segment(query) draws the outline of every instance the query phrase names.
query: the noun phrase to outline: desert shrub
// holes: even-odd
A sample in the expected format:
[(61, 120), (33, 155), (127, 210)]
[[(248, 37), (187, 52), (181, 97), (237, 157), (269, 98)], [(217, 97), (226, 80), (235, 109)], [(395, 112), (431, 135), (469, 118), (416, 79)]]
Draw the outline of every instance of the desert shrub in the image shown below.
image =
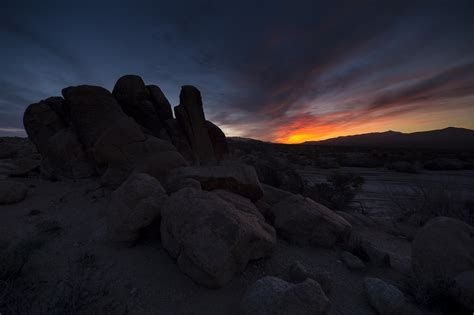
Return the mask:
[(330, 208), (340, 210), (344, 209), (354, 198), (361, 188), (364, 182), (364, 178), (351, 172), (335, 171), (327, 176), (326, 183), (320, 183), (312, 185), (306, 184), (303, 194), (308, 197)]
[(437, 216), (443, 216), (455, 218), (465, 222), (474, 226), (474, 200), (466, 199), (457, 191), (450, 189), (445, 185), (425, 186), (418, 184), (403, 188), (409, 188), (409, 193), (402, 193), (395, 191), (390, 191), (390, 197), (392, 202), (397, 210), (401, 220), (409, 220), (416, 216), (423, 216), (425, 221)]

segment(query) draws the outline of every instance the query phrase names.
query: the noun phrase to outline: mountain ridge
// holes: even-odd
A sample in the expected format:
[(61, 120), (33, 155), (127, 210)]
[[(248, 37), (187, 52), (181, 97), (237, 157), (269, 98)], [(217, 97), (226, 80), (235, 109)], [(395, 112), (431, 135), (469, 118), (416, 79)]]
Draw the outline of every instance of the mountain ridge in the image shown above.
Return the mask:
[(377, 132), (337, 137), (318, 141), (308, 141), (300, 144), (311, 145), (346, 146), (350, 146), (394, 148), (412, 148), (435, 149), (470, 150), (474, 150), (474, 130), (464, 128), (448, 127), (447, 128), (409, 133), (405, 133), (391, 130), (383, 132)]

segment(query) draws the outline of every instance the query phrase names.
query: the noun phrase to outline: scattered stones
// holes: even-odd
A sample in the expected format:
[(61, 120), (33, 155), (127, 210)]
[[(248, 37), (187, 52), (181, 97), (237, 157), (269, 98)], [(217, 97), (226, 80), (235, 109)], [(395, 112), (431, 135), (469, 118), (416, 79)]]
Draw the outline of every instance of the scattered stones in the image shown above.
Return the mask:
[(299, 283), (304, 281), (309, 278), (314, 280), (320, 284), (323, 289), (325, 293), (330, 293), (332, 286), (332, 276), (330, 272), (324, 271), (310, 271), (303, 265), (299, 261), (295, 261), (289, 268), (289, 273), (290, 281), (294, 283)]
[(311, 279), (307, 279), (300, 283), (296, 284), (291, 284), (279, 278), (275, 277), (267, 276), (255, 282), (246, 292), (241, 303), (241, 314), (251, 315), (298, 314), (328, 314), (331, 307), (330, 302), (317, 282)]
[(293, 195), (284, 199), (271, 208), (272, 215), (274, 218), (274, 226), (281, 237), (300, 244), (310, 244), (329, 248), (334, 246), (337, 241), (343, 241), (347, 239), (350, 234), (352, 227), (348, 222), (331, 210), (322, 205), (315, 202), (311, 198), (306, 198), (300, 195)]
[(162, 209), (161, 232), (162, 244), (171, 256), (176, 259), (180, 269), (197, 283), (213, 288), (222, 286), (230, 280), (236, 272), (243, 270), (247, 264), (249, 260), (265, 257), (271, 253), (276, 241), (274, 229), (258, 217), (236, 203), (232, 203), (222, 199), (218, 194), (189, 188), (185, 188), (169, 196)]
[(110, 202), (108, 208), (108, 232), (110, 237), (116, 241), (135, 241), (139, 235), (140, 230), (151, 224), (155, 220), (159, 220), (161, 209), (167, 197), (165, 190), (155, 178), (147, 174), (138, 173), (132, 175), (116, 190), (112, 193)]
[(474, 228), (459, 220), (445, 217), (439, 217), (431, 220), (418, 232), (412, 244), (412, 266), (415, 276), (419, 279), (420, 284), (428, 288), (442, 288), (453, 282), (456, 277), (460, 274), (474, 269)]
[(396, 287), (387, 283), (380, 279), (376, 278), (364, 278), (364, 288), (370, 304), (379, 314), (395, 315), (396, 314), (404, 314), (403, 310), (406, 305), (404, 294)]
[(348, 268), (352, 270), (360, 270), (365, 268), (365, 265), (363, 261), (361, 261), (358, 257), (347, 251), (342, 251), (340, 257), (341, 259)]
[(0, 183), (0, 204), (12, 204), (17, 203), (25, 199), (28, 191), (28, 187), (22, 183), (13, 181), (1, 180)]

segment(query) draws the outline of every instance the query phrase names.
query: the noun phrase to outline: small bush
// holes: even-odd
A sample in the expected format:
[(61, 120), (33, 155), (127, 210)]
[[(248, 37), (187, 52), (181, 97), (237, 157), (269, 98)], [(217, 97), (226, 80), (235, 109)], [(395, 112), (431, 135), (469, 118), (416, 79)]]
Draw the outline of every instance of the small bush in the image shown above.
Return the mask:
[(354, 198), (361, 188), (364, 182), (364, 178), (351, 172), (334, 171), (326, 177), (327, 182), (316, 184), (311, 186), (307, 184), (305, 186), (304, 195), (330, 208), (340, 210), (344, 209)]

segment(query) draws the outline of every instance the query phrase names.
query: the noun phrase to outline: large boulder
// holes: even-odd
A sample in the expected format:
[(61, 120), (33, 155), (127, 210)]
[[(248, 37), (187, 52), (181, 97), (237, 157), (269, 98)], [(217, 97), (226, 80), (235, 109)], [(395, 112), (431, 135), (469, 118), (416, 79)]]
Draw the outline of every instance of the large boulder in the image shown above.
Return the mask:
[(158, 137), (163, 129), (163, 125), (155, 106), (151, 100), (151, 94), (149, 89), (145, 85), (141, 77), (136, 75), (126, 75), (119, 78), (115, 85), (112, 93), (126, 114), (131, 117), (140, 125), (147, 129), (154, 135)]
[(159, 220), (162, 207), (167, 197), (166, 192), (157, 179), (149, 175), (141, 173), (137, 173), (131, 175), (121, 186), (112, 193), (107, 212), (108, 224), (108, 233), (111, 238), (118, 241), (135, 241), (139, 235), (140, 230), (148, 226), (155, 220)]
[(169, 119), (164, 122), (164, 124), (167, 132), (169, 136), (172, 143), (183, 156), (190, 164), (196, 164), (197, 160), (198, 160), (196, 155), (194, 151), (193, 151), (185, 133), (176, 119)]
[(318, 203), (309, 198), (304, 197), (300, 195), (291, 195), (277, 203), (269, 209), (274, 220), (273, 224), (279, 235), (288, 240), (301, 244), (311, 244), (326, 247), (333, 247), (337, 241), (344, 241), (348, 239), (352, 228), (348, 222), (333, 211)]
[(110, 92), (102, 87), (86, 85), (82, 85), (64, 88), (62, 92), (70, 113), (72, 123), (78, 136), (79, 140), (83, 145), (89, 155), (94, 145), (104, 132), (109, 129), (112, 125), (121, 124), (122, 120), (127, 119), (120, 106)]
[(407, 314), (403, 311), (406, 307), (406, 301), (403, 293), (396, 287), (383, 281), (383, 280), (376, 278), (364, 278), (364, 286), (365, 292), (371, 306), (376, 310), (378, 314), (391, 315), (396, 315)]
[(201, 183), (202, 189), (207, 190), (212, 190), (221, 189), (230, 191), (255, 201), (262, 197), (263, 193), (254, 169), (250, 166), (243, 164), (233, 164), (230, 163), (225, 165), (196, 167), (194, 166), (179, 168), (169, 174), (175, 180), (178, 178), (193, 178)]
[(208, 164), (212, 164), (216, 162), (213, 146), (207, 128), (202, 102), (201, 95), (198, 89), (193, 86), (182, 86), (180, 97), (180, 105), (175, 107), (175, 116), (185, 133), (190, 143), (192, 149), (196, 154), (199, 163), (204, 165)]
[(48, 145), (43, 152), (43, 158), (41, 164), (41, 171), (43, 176), (50, 179), (54, 179), (71, 178), (75, 179), (82, 178), (86, 178), (96, 174), (95, 166), (91, 160), (87, 158), (82, 146), (79, 142), (76, 135), (71, 128), (61, 130), (54, 135), (50, 137)]
[(460, 274), (474, 269), (474, 228), (471, 226), (459, 220), (446, 217), (438, 217), (429, 221), (417, 234), (412, 244), (412, 267), (414, 274), (417, 278), (422, 286), (436, 290), (443, 290), (452, 285), (456, 277)]
[(51, 99), (47, 99), (36, 103), (29, 105), (25, 111), (23, 118), (23, 124), (30, 140), (34, 143), (41, 154), (45, 154), (48, 149), (50, 138), (59, 131), (65, 129), (67, 126), (63, 119), (50, 107)]
[(326, 296), (320, 286), (316, 281), (309, 279), (297, 284), (291, 284), (277, 277), (267, 276), (255, 282), (246, 292), (241, 303), (241, 314), (250, 315), (262, 315), (295, 314), (303, 315), (306, 314), (328, 314), (331, 307), (330, 301)]
[(63, 99), (59, 97), (52, 97), (37, 103), (29, 105), (25, 112), (23, 117), (24, 125), (29, 137), (34, 143), (42, 156), (41, 168), (41, 172), (43, 176), (50, 179), (71, 178), (78, 178), (89, 177), (95, 173), (94, 167), (87, 159), (82, 146), (77, 137), (70, 123), (69, 111)]
[(231, 279), (235, 273), (244, 269), (249, 260), (265, 257), (271, 253), (276, 241), (275, 230), (257, 216), (243, 209), (238, 205), (222, 199), (218, 194), (189, 188), (185, 188), (171, 195), (166, 201), (161, 211), (161, 232), (162, 244), (172, 257), (177, 259), (178, 267), (196, 282), (209, 287), (221, 287)]
[(12, 204), (17, 203), (25, 199), (28, 191), (28, 187), (24, 184), (19, 182), (2, 180), (0, 182), (0, 204)]
[(158, 86), (154, 85), (147, 85), (148, 91), (149, 91), (151, 100), (158, 115), (161, 120), (164, 121), (168, 120), (173, 118), (171, 105), (166, 97), (162, 91)]
[(220, 161), (224, 159), (229, 155), (229, 150), (226, 137), (223, 131), (216, 125), (210, 121), (206, 121), (207, 130), (212, 144), (216, 159)]

